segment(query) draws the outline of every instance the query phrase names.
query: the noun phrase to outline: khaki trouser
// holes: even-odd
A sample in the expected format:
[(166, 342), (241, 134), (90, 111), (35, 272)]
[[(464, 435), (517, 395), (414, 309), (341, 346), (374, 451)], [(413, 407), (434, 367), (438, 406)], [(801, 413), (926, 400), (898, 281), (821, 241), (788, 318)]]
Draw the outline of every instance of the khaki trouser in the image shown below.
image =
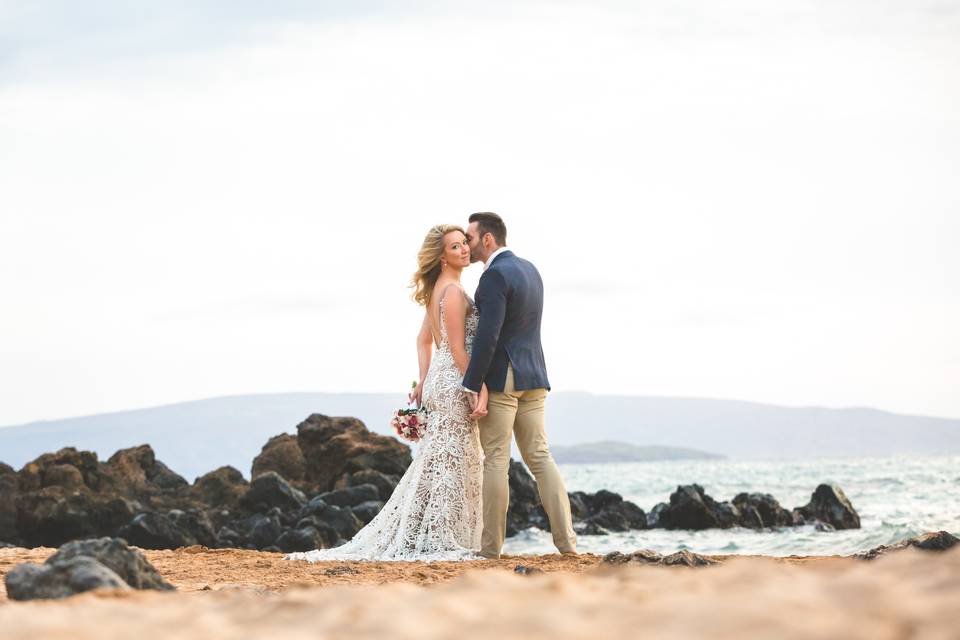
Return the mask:
[(508, 476), (512, 433), (514, 434), (522, 457), (538, 483), (540, 497), (549, 520), (554, 543), (560, 552), (576, 552), (576, 536), (573, 529), (569, 500), (562, 477), (550, 453), (545, 434), (545, 412), (546, 388), (515, 391), (512, 368), (508, 368), (504, 392), (490, 392), (488, 415), (479, 421), (480, 439), (485, 456), (483, 486), (483, 529), (481, 541), (481, 556), (499, 558), (504, 541), (509, 498)]

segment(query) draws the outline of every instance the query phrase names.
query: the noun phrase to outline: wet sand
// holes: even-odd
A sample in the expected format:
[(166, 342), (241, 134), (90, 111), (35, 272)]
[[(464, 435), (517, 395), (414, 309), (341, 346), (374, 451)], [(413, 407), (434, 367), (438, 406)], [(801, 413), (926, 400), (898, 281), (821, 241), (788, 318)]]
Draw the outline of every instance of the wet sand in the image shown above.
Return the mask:
[[(946, 553), (927, 553), (910, 549), (871, 562), (835, 557), (780, 558), (713, 556), (721, 565), (706, 567), (604, 567), (599, 556), (561, 557), (557, 555), (459, 563), (425, 563), (287, 562), (278, 554), (250, 551), (191, 548), (174, 551), (147, 551), (148, 558), (180, 592), (91, 593), (60, 601), (11, 602), (0, 592), (0, 627), (4, 640), (27, 638), (99, 639), (107, 637), (207, 639), (298, 638), (588, 638), (629, 637), (686, 638), (907, 638), (960, 639), (960, 548)], [(0, 577), (21, 561), (43, 562), (53, 549), (0, 549)], [(520, 564), (543, 572), (518, 576), (513, 569)]]

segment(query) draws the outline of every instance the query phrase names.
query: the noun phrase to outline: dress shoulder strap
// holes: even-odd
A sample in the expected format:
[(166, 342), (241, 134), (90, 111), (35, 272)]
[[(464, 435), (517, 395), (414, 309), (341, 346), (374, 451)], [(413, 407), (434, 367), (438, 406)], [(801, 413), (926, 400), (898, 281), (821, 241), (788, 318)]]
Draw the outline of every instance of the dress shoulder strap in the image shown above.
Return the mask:
[(466, 298), (468, 298), (466, 292), (463, 288), (459, 283), (450, 283), (441, 291), (440, 296), (440, 300), (439, 304), (441, 308), (446, 299), (447, 292), (449, 291), (451, 287), (455, 287), (459, 289), (462, 295)]

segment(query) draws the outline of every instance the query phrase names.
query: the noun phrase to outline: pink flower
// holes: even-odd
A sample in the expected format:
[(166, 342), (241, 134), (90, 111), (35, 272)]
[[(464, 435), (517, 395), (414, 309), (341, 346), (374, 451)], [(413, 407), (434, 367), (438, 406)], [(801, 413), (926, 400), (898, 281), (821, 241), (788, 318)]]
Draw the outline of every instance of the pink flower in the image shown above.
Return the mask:
[(395, 410), (389, 422), (390, 426), (397, 436), (403, 439), (414, 442), (418, 442), (424, 437), (428, 423), (428, 415), (425, 409), (421, 408), (412, 409), (410, 408)]

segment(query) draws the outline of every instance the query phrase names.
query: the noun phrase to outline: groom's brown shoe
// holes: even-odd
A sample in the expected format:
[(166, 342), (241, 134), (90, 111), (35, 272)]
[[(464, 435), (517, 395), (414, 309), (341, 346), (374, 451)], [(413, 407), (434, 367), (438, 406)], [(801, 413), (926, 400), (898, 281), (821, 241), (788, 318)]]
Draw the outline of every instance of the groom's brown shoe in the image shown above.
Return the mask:
[(481, 551), (477, 554), (485, 559), (492, 560), (496, 560), (500, 559), (500, 554), (491, 553), (491, 552)]

